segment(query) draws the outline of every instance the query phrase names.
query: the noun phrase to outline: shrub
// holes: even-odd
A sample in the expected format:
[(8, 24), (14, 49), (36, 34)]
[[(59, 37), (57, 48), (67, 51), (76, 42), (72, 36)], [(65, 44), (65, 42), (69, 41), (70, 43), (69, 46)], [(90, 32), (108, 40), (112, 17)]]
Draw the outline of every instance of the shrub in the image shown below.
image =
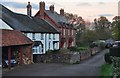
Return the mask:
[(110, 53), (106, 53), (104, 56), (104, 58), (105, 62), (111, 64), (112, 63), (112, 59), (111, 58)]
[(120, 57), (120, 53), (119, 50), (120, 52), (120, 47), (112, 47), (114, 48), (110, 48), (110, 55), (113, 56)]
[(63, 48), (59, 50), (59, 53), (64, 54), (68, 53), (69, 52), (71, 51), (68, 49)]
[(46, 53), (46, 54), (51, 55), (51, 54), (55, 54), (59, 53), (59, 50), (48, 50)]
[(78, 51), (77, 47), (69, 47), (68, 49), (71, 51)]

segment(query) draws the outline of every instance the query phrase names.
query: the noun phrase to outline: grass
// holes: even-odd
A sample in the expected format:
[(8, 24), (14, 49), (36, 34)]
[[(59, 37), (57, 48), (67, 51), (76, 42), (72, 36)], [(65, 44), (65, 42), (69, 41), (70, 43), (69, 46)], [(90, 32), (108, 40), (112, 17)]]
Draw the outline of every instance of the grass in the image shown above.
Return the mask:
[(77, 47), (77, 49), (79, 49), (81, 51), (87, 50), (89, 47), (90, 46), (84, 46), (86, 45)]
[(109, 76), (112, 76), (112, 64), (107, 64), (107, 63), (101, 66), (101, 75), (100, 73), (101, 78), (109, 78)]

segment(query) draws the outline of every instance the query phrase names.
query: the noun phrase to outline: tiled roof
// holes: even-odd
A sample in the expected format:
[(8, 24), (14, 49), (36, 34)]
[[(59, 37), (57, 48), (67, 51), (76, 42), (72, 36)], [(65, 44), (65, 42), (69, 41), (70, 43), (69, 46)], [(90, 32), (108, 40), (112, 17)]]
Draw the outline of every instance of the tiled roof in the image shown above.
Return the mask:
[[(16, 30), (18, 30), (24, 32), (33, 32), (38, 33), (36, 32), (45, 33), (60, 33), (54, 28), (53, 27), (53, 26), (49, 24), (44, 20), (40, 19), (36, 21), (35, 18), (31, 17), (30, 17), (26, 15), (15, 13), (11, 11), (2, 5), (1, 4), (2, 8), (1, 10), (0, 8), (0, 14), (3, 16), (1, 17), (3, 21), (7, 23), (10, 27)], [(50, 30), (47, 30), (48, 29)]]
[(68, 23), (67, 19), (62, 15), (61, 15), (56, 12), (52, 12), (49, 10), (45, 10), (45, 14), (46, 12), (54, 21), (58, 23), (59, 22), (61, 22)]
[(60, 26), (61, 27), (62, 26), (66, 26), (68, 28), (74, 28), (74, 26), (68, 22), (68, 21), (65, 16), (61, 15), (56, 12), (52, 12), (49, 10), (45, 10), (45, 13), (57, 23), (59, 27)]
[(2, 32), (2, 36), (0, 36), (0, 40), (1, 38), (0, 42), (0, 46), (10, 46), (21, 45), (32, 44), (33, 42), (23, 34), (19, 31), (15, 30), (12, 30), (0, 29), (0, 32)]

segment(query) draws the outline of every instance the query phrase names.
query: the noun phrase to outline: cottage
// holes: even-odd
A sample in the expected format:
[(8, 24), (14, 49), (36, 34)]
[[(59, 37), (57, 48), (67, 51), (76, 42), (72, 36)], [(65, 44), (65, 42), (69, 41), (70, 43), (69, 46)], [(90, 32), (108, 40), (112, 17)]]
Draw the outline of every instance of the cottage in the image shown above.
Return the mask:
[(47, 21), (55, 27), (60, 33), (60, 48), (64, 48), (75, 47), (76, 45), (76, 31), (73, 25), (68, 22), (64, 15), (64, 9), (62, 9), (60, 10), (60, 14), (58, 14), (58, 13), (54, 11), (54, 5), (51, 5), (49, 8), (49, 10), (45, 10), (45, 2), (40, 2), (39, 5), (39, 10), (35, 15), (34, 17), (41, 19), (41, 18)]
[[(50, 24), (46, 21), (42, 19), (35, 18), (33, 17), (28, 13), (28, 15), (26, 15), (15, 13), (6, 8), (7, 7), (2, 6), (2, 11), (1, 9), (2, 13), (1, 11), (2, 15), (2, 20), (1, 18), (2, 24), (6, 24), (7, 25), (6, 28), (10, 27), (9, 28), (9, 29), (18, 30), (22, 32), (29, 38), (34, 41), (35, 45), (34, 43), (33, 50), (33, 54), (44, 54), (47, 52), (45, 51), (59, 49), (59, 32)], [(3, 28), (5, 27), (0, 27)]]
[(1, 52), (0, 54), (2, 54), (2, 61), (3, 60), (9, 60), (8, 61), (9, 62), (6, 61), (7, 64), (8, 62), (8, 68), (9, 67), (11, 67), (11, 61), (10, 61), (11, 59), (15, 59), (16, 63), (19, 64), (29, 64), (33, 63), (33, 60), (32, 47), (33, 42), (23, 34), (19, 31), (14, 30), (0, 29), (0, 33), (1, 31), (2, 33), (1, 32), (2, 36), (0, 36), (0, 47), (2, 47), (2, 53)]
[(56, 30), (54, 26), (45, 20), (43, 19), (39, 19), (31, 16), (31, 8), (29, 10), (28, 8), (31, 7), (31, 6), (29, 2), (27, 8), (27, 12), (28, 15), (21, 14), (15, 13), (11, 11), (2, 5), (1, 4), (2, 8), (0, 11), (0, 12), (2, 16), (0, 20), (0, 21), (2, 25), (0, 28), (4, 29), (17, 30), (21, 31), (24, 34), (33, 41), (34, 41), (34, 44), (32, 50), (33, 48), (33, 55), (36, 60), (37, 56), (38, 58), (40, 54), (44, 54), (49, 50), (58, 50), (59, 48), (59, 34), (60, 34), (58, 30)]

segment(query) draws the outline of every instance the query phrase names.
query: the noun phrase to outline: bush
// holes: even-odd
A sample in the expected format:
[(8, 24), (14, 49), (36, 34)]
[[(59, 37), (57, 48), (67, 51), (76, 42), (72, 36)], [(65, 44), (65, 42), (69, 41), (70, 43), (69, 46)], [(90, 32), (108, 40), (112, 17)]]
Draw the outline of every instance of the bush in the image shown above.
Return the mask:
[(78, 51), (77, 47), (69, 47), (68, 49), (71, 51)]
[(59, 50), (59, 53), (64, 54), (68, 53), (69, 52), (71, 51), (68, 49), (63, 48)]
[(106, 53), (104, 56), (104, 58), (105, 62), (111, 64), (112, 63), (112, 59), (111, 58), (110, 53)]
[(51, 55), (51, 54), (55, 54), (59, 53), (59, 50), (48, 50), (46, 53), (46, 54)]
[(110, 55), (113, 56), (120, 57), (120, 47), (112, 47), (114, 48), (110, 48)]

